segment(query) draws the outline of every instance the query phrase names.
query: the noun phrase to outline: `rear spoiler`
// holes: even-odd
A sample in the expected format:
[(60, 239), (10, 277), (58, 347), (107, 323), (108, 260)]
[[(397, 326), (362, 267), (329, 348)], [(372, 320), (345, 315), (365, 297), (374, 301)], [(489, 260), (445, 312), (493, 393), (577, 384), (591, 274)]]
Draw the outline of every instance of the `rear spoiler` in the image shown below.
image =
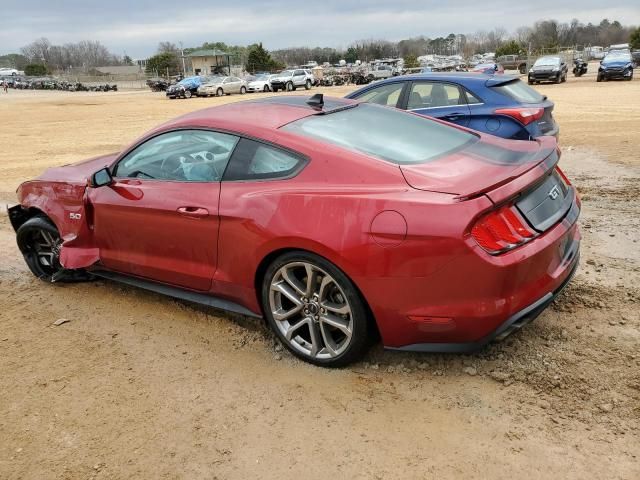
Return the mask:
[(519, 80), (519, 77), (512, 75), (493, 75), (485, 82), (485, 86), (490, 87), (497, 86), (512, 82), (512, 81)]

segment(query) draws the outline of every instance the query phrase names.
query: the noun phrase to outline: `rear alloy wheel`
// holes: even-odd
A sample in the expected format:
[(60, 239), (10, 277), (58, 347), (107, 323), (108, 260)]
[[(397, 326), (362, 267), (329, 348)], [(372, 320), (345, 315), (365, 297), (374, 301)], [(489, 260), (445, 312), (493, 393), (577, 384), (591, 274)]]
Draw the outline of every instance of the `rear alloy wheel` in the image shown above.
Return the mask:
[(53, 223), (46, 218), (37, 216), (28, 220), (18, 228), (16, 236), (18, 246), (24, 257), (28, 267), (35, 276), (47, 282), (85, 280), (90, 277), (83, 270), (66, 270), (60, 263), (60, 250), (62, 243), (57, 229)]
[(220, 97), (224, 95), (224, 92), (222, 88), (218, 88), (216, 92), (216, 96)]
[(368, 341), (368, 324), (364, 305), (354, 285), (343, 273), (328, 261), (315, 255), (303, 252), (292, 252), (279, 257), (268, 269), (263, 280), (262, 293), (263, 306), (270, 326), (288, 350), (305, 361), (321, 366), (334, 367), (344, 366), (358, 359), (365, 351)]
[(307, 80), (305, 84), (305, 90), (310, 90), (312, 86), (311, 81), (309, 80)]

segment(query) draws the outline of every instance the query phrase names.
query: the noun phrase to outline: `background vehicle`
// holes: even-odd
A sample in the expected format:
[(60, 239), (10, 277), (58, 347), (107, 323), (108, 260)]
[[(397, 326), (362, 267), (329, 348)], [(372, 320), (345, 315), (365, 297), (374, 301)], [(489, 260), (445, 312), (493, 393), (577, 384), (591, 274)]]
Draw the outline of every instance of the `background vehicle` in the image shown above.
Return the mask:
[(498, 57), (497, 61), (502, 65), (504, 69), (513, 70), (518, 70), (521, 74), (525, 74), (527, 71), (527, 59), (523, 58), (518, 55), (504, 55), (499, 57)]
[(573, 72), (574, 76), (579, 77), (588, 72), (588, 66), (587, 62), (580, 58), (576, 58), (578, 59), (574, 59), (574, 64), (572, 72)]
[(237, 77), (229, 76), (216, 76), (209, 79), (197, 89), (197, 94), (200, 96), (220, 96), (234, 94), (245, 94), (247, 90), (247, 85), (246, 81)]
[(568, 74), (568, 68), (564, 59), (559, 56), (545, 56), (537, 59), (528, 74), (528, 82), (530, 85), (534, 83), (539, 83), (543, 81), (550, 81), (556, 83), (565, 82)]
[(630, 81), (633, 79), (633, 65), (630, 51), (620, 50), (609, 52), (600, 63), (597, 76), (597, 81), (616, 79), (622, 79)]
[(389, 65), (381, 64), (377, 64), (372, 66), (367, 72), (367, 78), (369, 81), (373, 81), (377, 80), (384, 79), (394, 76), (394, 69)]
[(376, 328), (388, 348), (423, 351), (469, 351), (506, 336), (535, 318), (569, 281), (577, 265), (579, 250), (578, 201), (575, 189), (556, 166), (559, 156), (555, 139), (546, 136), (534, 142), (516, 142), (453, 127), (445, 123), (394, 109), (317, 95), (312, 98), (285, 96), (226, 105), (184, 115), (148, 133), (122, 152), (52, 169), (18, 188), (19, 205), (8, 210), (21, 252), (33, 273), (47, 282), (76, 279), (91, 274), (252, 316), (263, 316), (287, 349), (304, 360), (323, 366), (340, 366), (355, 360), (365, 351)]
[(303, 69), (292, 69), (286, 70), (272, 76), (270, 80), (271, 88), (275, 93), (280, 90), (293, 91), (300, 87), (304, 87), (307, 91), (313, 86), (314, 80), (311, 72)]
[(258, 74), (254, 76), (247, 79), (247, 92), (267, 92), (271, 91), (271, 83), (270, 83), (272, 76), (271, 74)]
[(176, 84), (171, 85), (167, 87), (166, 92), (166, 96), (171, 99), (176, 98), (190, 98), (197, 93), (198, 88), (202, 83), (204, 77), (196, 76), (191, 76), (193, 77), (188, 77), (181, 80)]
[(0, 68), (0, 76), (4, 76), (19, 75), (20, 73), (17, 69), (11, 68)]
[(490, 63), (484, 63), (478, 64), (472, 68), (471, 73), (481, 73), (490, 75), (497, 74), (504, 74), (504, 68), (501, 64), (492, 62)]
[(507, 138), (525, 140), (536, 138), (542, 135), (550, 135), (557, 136), (559, 129), (552, 115), (554, 104), (514, 76), (504, 75), (497, 76), (480, 74), (453, 73), (430, 73), (391, 78), (366, 86), (348, 95), (348, 98), (405, 109), (422, 115), (434, 117), (476, 130)]

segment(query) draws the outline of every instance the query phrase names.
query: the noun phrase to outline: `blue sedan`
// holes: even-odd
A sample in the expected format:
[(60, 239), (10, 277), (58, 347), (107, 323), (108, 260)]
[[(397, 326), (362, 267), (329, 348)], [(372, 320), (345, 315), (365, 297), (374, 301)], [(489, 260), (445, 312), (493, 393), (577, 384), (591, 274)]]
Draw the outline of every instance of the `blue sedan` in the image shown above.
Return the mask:
[(491, 75), (468, 73), (424, 73), (420, 74), (394, 77), (370, 84), (348, 95), (347, 98), (390, 106), (437, 118), (476, 130), (509, 139), (531, 140), (544, 135), (558, 136), (559, 128), (552, 115), (554, 103), (521, 81), (518, 77), (507, 75)]

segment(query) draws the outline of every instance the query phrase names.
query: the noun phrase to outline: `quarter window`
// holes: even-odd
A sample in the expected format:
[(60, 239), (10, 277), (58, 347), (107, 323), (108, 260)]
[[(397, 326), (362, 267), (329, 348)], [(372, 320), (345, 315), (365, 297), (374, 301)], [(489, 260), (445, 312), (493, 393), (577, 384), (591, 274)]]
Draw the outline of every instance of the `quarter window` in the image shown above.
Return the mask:
[(304, 159), (286, 151), (262, 143), (247, 139), (241, 139), (232, 157), (228, 168), (224, 176), (224, 180), (252, 180), (286, 178), (291, 176), (298, 172), (305, 164)]
[(407, 109), (421, 109), (437, 107), (455, 106), (466, 103), (458, 87), (454, 85), (434, 82), (414, 82), (412, 86), (407, 105)]
[(397, 105), (400, 95), (405, 84), (404, 82), (397, 82), (379, 86), (368, 90), (356, 98), (364, 102), (395, 107)]
[(238, 137), (227, 134), (202, 130), (179, 130), (159, 135), (143, 143), (130, 152), (117, 164), (114, 175), (119, 177), (194, 182), (216, 182), (221, 180), (232, 152), (238, 141)]

